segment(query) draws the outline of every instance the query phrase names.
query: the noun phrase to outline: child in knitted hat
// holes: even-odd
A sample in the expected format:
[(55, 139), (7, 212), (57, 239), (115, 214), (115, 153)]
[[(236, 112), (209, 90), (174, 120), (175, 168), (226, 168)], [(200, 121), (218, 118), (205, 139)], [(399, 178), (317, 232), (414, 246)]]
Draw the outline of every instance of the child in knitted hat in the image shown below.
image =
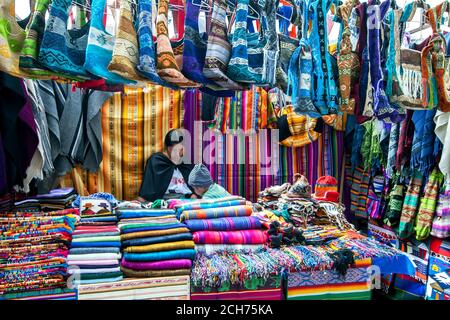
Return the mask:
[(213, 182), (212, 178), (209, 171), (204, 164), (196, 164), (192, 170), (189, 176), (188, 183), (194, 190), (195, 194), (200, 198), (207, 199), (213, 199), (227, 197), (231, 195), (221, 186)]

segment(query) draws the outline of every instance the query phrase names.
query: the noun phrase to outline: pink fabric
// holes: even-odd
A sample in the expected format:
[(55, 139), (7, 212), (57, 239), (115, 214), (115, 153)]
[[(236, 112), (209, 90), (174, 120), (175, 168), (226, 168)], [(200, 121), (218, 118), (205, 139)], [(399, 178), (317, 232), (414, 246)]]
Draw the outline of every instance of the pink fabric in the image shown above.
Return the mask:
[(192, 261), (188, 259), (182, 259), (164, 260), (153, 262), (136, 262), (126, 261), (124, 258), (122, 261), (122, 266), (126, 268), (137, 270), (160, 270), (183, 269), (188, 269), (192, 267)]

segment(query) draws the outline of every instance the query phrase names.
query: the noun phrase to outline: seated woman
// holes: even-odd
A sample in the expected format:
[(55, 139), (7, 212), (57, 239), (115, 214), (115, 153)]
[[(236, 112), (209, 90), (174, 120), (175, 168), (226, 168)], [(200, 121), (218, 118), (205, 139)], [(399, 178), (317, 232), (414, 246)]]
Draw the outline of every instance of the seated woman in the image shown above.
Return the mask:
[(192, 170), (189, 176), (188, 183), (194, 190), (195, 195), (199, 198), (206, 199), (213, 199), (226, 197), (231, 195), (221, 186), (213, 182), (212, 178), (209, 171), (204, 164), (197, 164)]
[(148, 201), (154, 201), (158, 199), (172, 199), (192, 196), (192, 190), (187, 183), (191, 171), (194, 166), (191, 164), (184, 164), (182, 161), (184, 153), (184, 148), (182, 144), (183, 139), (182, 132), (176, 129), (172, 129), (166, 134), (164, 142), (165, 148), (163, 152), (158, 152), (152, 155), (147, 161), (138, 200), (143, 202)]

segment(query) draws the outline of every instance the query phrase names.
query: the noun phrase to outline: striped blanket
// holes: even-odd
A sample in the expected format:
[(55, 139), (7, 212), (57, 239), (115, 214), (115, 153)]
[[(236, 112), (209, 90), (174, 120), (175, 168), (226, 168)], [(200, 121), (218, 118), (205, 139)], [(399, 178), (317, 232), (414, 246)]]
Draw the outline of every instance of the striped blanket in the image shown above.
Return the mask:
[(173, 215), (175, 214), (174, 210), (166, 209), (160, 209), (162, 210), (154, 209), (118, 209), (120, 210), (116, 210), (117, 216), (118, 214), (119, 219), (141, 218), (148, 217), (157, 217)]
[(258, 218), (250, 216), (250, 217), (244, 216), (246, 217), (232, 217), (212, 219), (195, 219), (183, 221), (191, 231), (200, 231), (204, 230), (217, 231), (244, 230), (249, 229), (261, 229), (261, 223)]
[(172, 242), (177, 241), (188, 240), (192, 240), (192, 234), (188, 232), (186, 233), (182, 233), (164, 236), (152, 237), (133, 239), (123, 241), (122, 244), (124, 247), (131, 246), (146, 245), (160, 243)]
[(175, 206), (178, 218), (184, 211), (194, 210), (226, 207), (230, 206), (245, 205), (247, 201), (243, 198), (236, 196), (231, 196), (225, 198), (206, 200), (201, 200), (193, 202), (187, 202), (176, 205)]
[(237, 206), (232, 206), (215, 208), (191, 210), (185, 211), (181, 214), (180, 219), (182, 222), (186, 220), (195, 219), (210, 219), (228, 217), (235, 217), (250, 216), (253, 210), (252, 206), (242, 205)]
[(157, 261), (161, 260), (180, 259), (189, 259), (193, 260), (195, 258), (196, 252), (194, 249), (181, 249), (175, 250), (156, 252), (142, 253), (132, 253), (124, 252), (124, 259), (127, 261)]
[(192, 267), (192, 260), (188, 259), (182, 259), (164, 260), (152, 262), (139, 262), (127, 261), (126, 259), (122, 259), (122, 265), (123, 267), (135, 270), (168, 270), (190, 268)]
[(193, 239), (196, 244), (262, 244), (266, 243), (268, 238), (267, 233), (261, 230), (241, 230), (237, 231), (197, 231), (193, 233)]
[(131, 239), (135, 239), (161, 236), (170, 235), (189, 232), (189, 229), (183, 226), (183, 227), (168, 229), (155, 230), (145, 231), (141, 231), (126, 233), (121, 235), (121, 240), (124, 241)]
[(140, 246), (131, 246), (124, 249), (124, 252), (128, 252), (132, 253), (133, 252), (137, 253), (154, 252), (173, 250), (180, 249), (192, 249), (195, 247), (194, 243), (190, 240), (186, 241), (179, 241), (166, 243), (162, 243)]

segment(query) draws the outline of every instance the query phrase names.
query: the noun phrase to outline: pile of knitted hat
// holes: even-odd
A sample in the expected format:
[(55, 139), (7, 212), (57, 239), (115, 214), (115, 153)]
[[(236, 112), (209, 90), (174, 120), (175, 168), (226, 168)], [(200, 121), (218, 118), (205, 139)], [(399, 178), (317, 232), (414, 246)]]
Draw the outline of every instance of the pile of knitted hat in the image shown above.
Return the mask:
[(281, 224), (277, 221), (273, 221), (270, 225), (268, 230), (269, 238), (269, 242), (270, 246), (274, 248), (278, 248), (282, 245), (286, 245), (303, 244), (305, 243), (305, 239), (301, 230), (295, 227), (291, 224)]

